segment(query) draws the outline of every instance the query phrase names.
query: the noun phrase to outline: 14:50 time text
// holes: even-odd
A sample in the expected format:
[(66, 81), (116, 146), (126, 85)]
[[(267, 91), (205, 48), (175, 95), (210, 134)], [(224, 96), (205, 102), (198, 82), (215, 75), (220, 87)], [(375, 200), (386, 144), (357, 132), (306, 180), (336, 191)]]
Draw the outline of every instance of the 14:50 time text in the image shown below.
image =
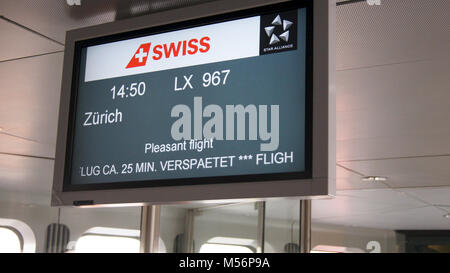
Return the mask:
[(125, 98), (132, 97), (141, 96), (145, 95), (146, 91), (146, 83), (144, 82), (140, 82), (136, 83), (136, 82), (129, 85), (127, 85), (123, 84), (119, 86), (114, 85), (111, 89), (112, 94), (112, 98), (113, 100), (117, 98)]

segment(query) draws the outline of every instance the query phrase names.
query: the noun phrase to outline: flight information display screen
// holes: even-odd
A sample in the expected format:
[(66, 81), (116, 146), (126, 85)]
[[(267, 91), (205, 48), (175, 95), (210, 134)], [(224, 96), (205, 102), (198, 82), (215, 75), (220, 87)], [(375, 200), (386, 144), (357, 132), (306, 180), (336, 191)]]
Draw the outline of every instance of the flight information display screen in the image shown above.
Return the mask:
[(78, 42), (76, 46), (74, 74), (64, 185), (64, 191), (96, 189), (261, 181), (311, 178), (311, 121), (312, 105), (311, 22), (309, 7), (291, 6), (276, 10), (257, 9), (160, 27)]

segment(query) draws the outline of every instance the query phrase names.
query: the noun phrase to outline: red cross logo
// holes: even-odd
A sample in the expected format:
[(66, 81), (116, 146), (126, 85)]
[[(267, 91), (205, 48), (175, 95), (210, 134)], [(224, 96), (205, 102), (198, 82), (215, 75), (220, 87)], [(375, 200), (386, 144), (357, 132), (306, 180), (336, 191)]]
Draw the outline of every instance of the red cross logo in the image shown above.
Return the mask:
[(139, 48), (137, 50), (126, 67), (127, 69), (130, 68), (144, 66), (146, 65), (147, 60), (149, 53), (151, 43), (144, 43), (146, 44), (141, 44)]

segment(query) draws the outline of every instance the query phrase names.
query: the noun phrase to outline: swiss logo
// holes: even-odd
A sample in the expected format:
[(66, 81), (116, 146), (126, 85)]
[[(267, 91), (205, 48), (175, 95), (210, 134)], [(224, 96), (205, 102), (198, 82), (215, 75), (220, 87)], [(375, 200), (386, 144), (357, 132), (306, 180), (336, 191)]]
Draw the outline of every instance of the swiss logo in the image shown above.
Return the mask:
[(274, 14), (261, 16), (260, 51), (260, 55), (267, 54), (276, 53), (285, 51), (297, 49), (297, 11), (290, 11), (288, 12), (282, 12)]
[(145, 66), (147, 62), (149, 55), (151, 43), (144, 43), (146, 44), (141, 44), (140, 46), (135, 53), (126, 67), (127, 69), (130, 68)]

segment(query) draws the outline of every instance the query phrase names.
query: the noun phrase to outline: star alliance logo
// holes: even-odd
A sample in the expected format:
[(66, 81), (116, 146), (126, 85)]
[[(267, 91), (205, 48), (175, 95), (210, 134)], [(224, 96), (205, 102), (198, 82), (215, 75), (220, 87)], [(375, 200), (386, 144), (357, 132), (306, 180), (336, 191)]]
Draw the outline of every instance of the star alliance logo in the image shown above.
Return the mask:
[[(264, 28), (267, 35), (270, 39), (269, 45), (273, 45), (280, 42), (280, 37), (283, 41), (288, 42), (289, 40), (289, 31), (288, 29), (294, 24), (290, 21), (281, 19), (280, 15), (276, 15), (278, 16), (272, 21), (272, 26), (269, 26)], [(277, 36), (274, 32), (277, 26), (282, 26), (284, 32)]]
[(261, 22), (262, 30), (261, 28), (260, 47), (260, 54), (265, 54), (276, 53), (289, 50), (293, 50), (297, 49), (297, 13), (294, 11), (290, 12), (284, 12), (277, 14), (267, 15), (261, 16)]

